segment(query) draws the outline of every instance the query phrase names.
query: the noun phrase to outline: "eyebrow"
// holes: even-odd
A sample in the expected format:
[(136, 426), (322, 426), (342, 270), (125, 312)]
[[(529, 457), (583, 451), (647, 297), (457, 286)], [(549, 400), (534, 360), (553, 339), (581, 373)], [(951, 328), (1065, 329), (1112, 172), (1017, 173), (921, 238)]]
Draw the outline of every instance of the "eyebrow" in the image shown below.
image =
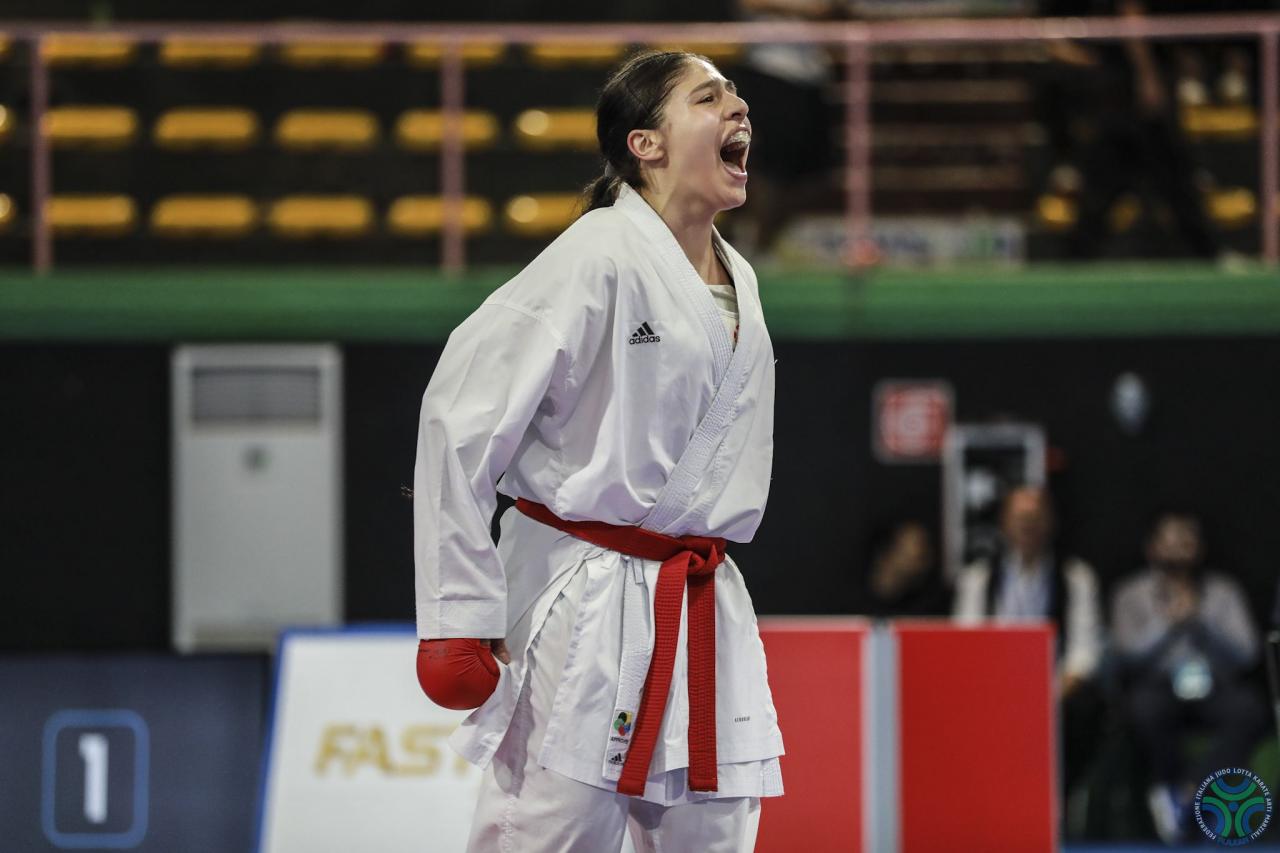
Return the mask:
[[(710, 79), (695, 87), (690, 93), (690, 95), (696, 94), (703, 89), (716, 87), (719, 81), (715, 79)], [(735, 95), (737, 91), (736, 86), (732, 80), (724, 79), (724, 87)]]

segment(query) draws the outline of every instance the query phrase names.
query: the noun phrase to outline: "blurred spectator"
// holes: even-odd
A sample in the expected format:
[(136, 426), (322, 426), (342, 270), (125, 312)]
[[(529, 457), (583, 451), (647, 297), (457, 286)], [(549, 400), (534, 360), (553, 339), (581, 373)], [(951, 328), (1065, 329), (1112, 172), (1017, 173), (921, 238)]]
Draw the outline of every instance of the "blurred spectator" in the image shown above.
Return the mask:
[(1060, 651), (1059, 675), (1063, 696), (1068, 695), (1095, 673), (1101, 654), (1101, 621), (1096, 574), (1090, 566), (1079, 558), (1060, 558), (1052, 549), (1055, 520), (1051, 502), (1045, 490), (1030, 485), (1014, 489), (1006, 496), (1001, 515), (1002, 550), (991, 560), (980, 560), (962, 569), (957, 579), (953, 615), (960, 622), (973, 622), (988, 619), (1007, 621), (1048, 619), (1055, 623), (1063, 640)]
[[(734, 72), (739, 92), (750, 105), (753, 135), (749, 161), (750, 183), (748, 197), (736, 235), (744, 251), (755, 260), (766, 260), (783, 229), (796, 214), (812, 207), (830, 190), (830, 172), (838, 163), (833, 135), (837, 126), (836, 111), (826, 92), (835, 81), (834, 68), (825, 46), (797, 43), (748, 45), (743, 66)], [(832, 21), (844, 15), (844, 4), (830, 0), (738, 0), (743, 18), (759, 21)]]
[(941, 616), (948, 612), (949, 594), (941, 578), (932, 535), (921, 521), (907, 520), (893, 525), (887, 525), (872, 535), (870, 569), (866, 577), (865, 612), (869, 615), (883, 618), (901, 616)]
[[(1060, 161), (1051, 178), (1056, 189), (1069, 191), (1082, 184), (1075, 227), (1069, 239), (1069, 251), (1074, 258), (1093, 258), (1102, 254), (1106, 246), (1111, 207), (1125, 192), (1141, 193), (1151, 214), (1154, 200), (1166, 202), (1173, 217), (1181, 253), (1208, 259), (1220, 255), (1219, 239), (1209, 219), (1201, 190), (1195, 185), (1196, 166), (1181, 131), (1168, 78), (1149, 41), (1131, 38), (1120, 43), (1083, 44), (1064, 40), (1049, 43), (1048, 50), (1053, 63), (1044, 98), (1044, 119), (1055, 157), (1076, 159), (1078, 171)], [(1049, 0), (1043, 9), (1049, 16), (1115, 15), (1141, 19), (1147, 12), (1142, 0)]]
[(1052, 547), (1056, 519), (1048, 493), (1040, 487), (1024, 486), (1011, 490), (1005, 498), (1001, 514), (1002, 549), (990, 560), (979, 560), (962, 569), (957, 578), (953, 617), (963, 624), (988, 619), (999, 621), (1051, 620), (1057, 628), (1058, 683), (1064, 739), (1063, 768), (1064, 793), (1072, 787), (1091, 763), (1100, 725), (1102, 705), (1101, 692), (1094, 678), (1101, 657), (1102, 631), (1098, 586), (1094, 569), (1079, 558), (1060, 556)]
[[(1189, 827), (1191, 800), (1196, 784), (1217, 768), (1246, 766), (1252, 747), (1267, 725), (1266, 702), (1245, 675), (1258, 659), (1259, 641), (1242, 588), (1232, 578), (1203, 569), (1204, 546), (1200, 521), (1188, 512), (1166, 512), (1157, 517), (1146, 544), (1147, 566), (1117, 588), (1113, 601), (1112, 624), (1115, 649), (1126, 678), (1125, 711), (1154, 776), (1147, 799), (1158, 834), (1168, 844), (1180, 840)], [(1182, 736), (1196, 727), (1207, 732), (1210, 738), (1206, 753), (1189, 768), (1182, 755)]]

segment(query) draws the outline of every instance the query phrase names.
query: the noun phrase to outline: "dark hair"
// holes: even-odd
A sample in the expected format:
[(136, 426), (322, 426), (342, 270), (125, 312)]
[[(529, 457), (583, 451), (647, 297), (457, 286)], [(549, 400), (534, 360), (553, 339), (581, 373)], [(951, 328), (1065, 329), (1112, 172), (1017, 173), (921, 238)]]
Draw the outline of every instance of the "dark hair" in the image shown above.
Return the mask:
[(1190, 507), (1180, 504), (1169, 503), (1158, 506), (1149, 514), (1144, 544), (1149, 543), (1157, 536), (1165, 524), (1171, 521), (1189, 521), (1196, 529), (1203, 552), (1205, 544), (1205, 538), (1204, 522), (1200, 515)]
[(601, 92), (596, 109), (598, 144), (605, 163), (603, 172), (585, 188), (583, 195), (584, 212), (614, 204), (623, 181), (637, 190), (644, 185), (639, 163), (629, 151), (627, 139), (633, 129), (655, 129), (662, 121), (664, 104), (686, 65), (692, 60), (710, 61), (698, 54), (685, 51), (644, 51), (632, 56), (610, 75)]

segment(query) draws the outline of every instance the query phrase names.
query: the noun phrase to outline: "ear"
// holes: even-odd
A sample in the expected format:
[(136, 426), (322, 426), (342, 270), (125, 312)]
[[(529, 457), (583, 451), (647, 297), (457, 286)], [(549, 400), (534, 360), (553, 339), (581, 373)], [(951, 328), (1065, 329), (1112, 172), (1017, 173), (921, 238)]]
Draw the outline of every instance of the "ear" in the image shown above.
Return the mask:
[(640, 162), (652, 164), (662, 159), (665, 155), (665, 143), (661, 131), (654, 129), (645, 130), (637, 129), (630, 132), (627, 138), (628, 147), (632, 155), (636, 157)]

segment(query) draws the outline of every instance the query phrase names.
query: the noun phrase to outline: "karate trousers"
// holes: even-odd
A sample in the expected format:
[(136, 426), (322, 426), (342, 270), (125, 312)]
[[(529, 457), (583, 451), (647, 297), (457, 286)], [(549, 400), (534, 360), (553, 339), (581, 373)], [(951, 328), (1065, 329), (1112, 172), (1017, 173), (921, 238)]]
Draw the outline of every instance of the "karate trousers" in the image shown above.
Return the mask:
[[(665, 806), (581, 782), (538, 765), (537, 758), (566, 657), (575, 614), (571, 604), (561, 592), (528, 652), (526, 681), (506, 735), (484, 772), (468, 845), (468, 853), (619, 853), (627, 832), (637, 853), (749, 853), (754, 849), (760, 814), (758, 797), (716, 798)], [(667, 772), (685, 774), (684, 768)]]

